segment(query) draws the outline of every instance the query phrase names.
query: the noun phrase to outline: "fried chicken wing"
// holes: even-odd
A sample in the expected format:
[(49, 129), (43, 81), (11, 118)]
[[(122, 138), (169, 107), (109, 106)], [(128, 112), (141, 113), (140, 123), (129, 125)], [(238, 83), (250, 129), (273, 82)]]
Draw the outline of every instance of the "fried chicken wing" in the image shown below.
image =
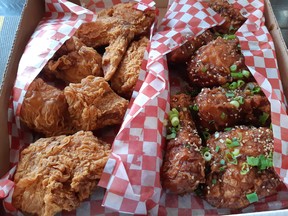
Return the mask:
[(199, 122), (198, 123), (202, 129), (207, 129), (210, 131), (222, 130), (226, 127), (230, 127), (239, 124), (251, 124), (257, 126), (268, 126), (270, 123), (270, 104), (268, 100), (261, 90), (259, 86), (255, 83), (249, 83), (241, 88), (236, 89), (232, 90), (225, 88), (221, 87), (207, 88), (203, 88), (200, 93), (196, 96), (195, 101), (195, 105), (198, 110), (197, 114)]
[(44, 73), (49, 75), (53, 75), (60, 79), (64, 80), (67, 83), (77, 83), (81, 82), (81, 79), (89, 75), (99, 76), (103, 76), (102, 67), (102, 59), (101, 55), (97, 53), (97, 51), (90, 47), (86, 47), (77, 37), (73, 37), (68, 40), (65, 43), (58, 51), (55, 55), (55, 59), (51, 59), (44, 68)]
[(167, 189), (168, 189), (174, 193), (183, 194), (191, 192), (195, 190), (199, 184), (205, 182), (205, 161), (202, 156), (200, 152), (201, 143), (201, 139), (198, 134), (196, 128), (195, 124), (193, 120), (190, 112), (188, 108), (192, 102), (191, 96), (183, 94), (179, 94), (172, 97), (171, 102), (171, 107), (176, 108), (179, 112), (180, 128), (177, 133), (176, 137), (172, 139), (167, 143), (166, 150), (162, 167), (161, 172), (162, 186)]
[(141, 35), (149, 33), (151, 27), (155, 19), (156, 15), (155, 10), (150, 10), (148, 9), (144, 11), (139, 10), (135, 8), (135, 7), (137, 3), (135, 2), (130, 2), (126, 3), (121, 3), (116, 5), (111, 8), (100, 11), (97, 15), (101, 18), (104, 17), (114, 17), (120, 19), (122, 19), (128, 22), (135, 27), (135, 35)]
[(259, 128), (243, 126), (239, 126), (228, 132), (215, 133), (207, 142), (207, 146), (209, 147), (212, 157), (210, 162), (211, 170), (208, 175), (204, 192), (205, 199), (212, 205), (219, 208), (227, 208), (236, 209), (245, 207), (249, 205), (249, 196), (256, 196), (260, 199), (267, 196), (277, 193), (277, 186), (280, 185), (280, 181), (273, 169), (272, 155), (273, 153), (273, 134), (271, 129), (261, 127)]
[(30, 85), (28, 89), (22, 104), (20, 114), (20, 118), (23, 123), (31, 129), (35, 131), (43, 134), (47, 136), (59, 135), (71, 132), (69, 126), (69, 116), (67, 115), (68, 109), (68, 105), (66, 101), (65, 97), (62, 91), (44, 82), (41, 78), (36, 78)]
[(105, 80), (107, 81), (111, 79), (123, 57), (129, 44), (134, 37), (135, 33), (135, 29), (132, 25), (125, 21), (117, 18), (111, 17), (106, 17), (104, 18), (98, 18), (95, 22), (83, 23), (76, 32), (75, 35), (87, 46), (95, 48), (103, 46), (107, 46), (104, 54), (102, 58), (102, 66)]
[(183, 63), (187, 62), (196, 51), (197, 50), (202, 46), (213, 40), (213, 36), (209, 29), (205, 31), (205, 32), (200, 35), (189, 40), (180, 47), (167, 54), (168, 62), (177, 63)]
[(119, 96), (112, 90), (107, 82), (101, 77), (89, 76), (83, 79), (82, 79), (81, 83), (72, 83), (64, 89), (64, 93), (68, 103), (68, 109), (72, 119), (72, 123), (75, 128), (81, 130), (95, 130), (106, 126), (111, 125), (121, 124), (129, 102), (125, 99)]
[(111, 80), (111, 86), (114, 91), (118, 94), (126, 98), (130, 98), (132, 94), (134, 88), (138, 79), (139, 74), (144, 55), (144, 53), (148, 45), (149, 41), (148, 37), (144, 37), (137, 41), (133, 41), (129, 47), (125, 55), (116, 72), (113, 76)]
[(18, 165), (14, 179), (15, 185), (12, 202), (15, 207), (26, 213), (36, 215), (51, 216), (63, 210), (71, 211), (80, 205), (80, 202), (89, 197), (92, 191), (97, 186), (97, 182), (100, 178), (111, 151), (111, 146), (93, 136), (92, 132), (86, 132), (80, 131), (75, 134), (70, 136), (63, 135), (49, 138), (42, 138), (31, 144), (21, 152), (21, 158)]
[(246, 18), (242, 16), (239, 10), (240, 9), (235, 8), (225, 0), (210, 0), (209, 2), (209, 6), (215, 11), (221, 15), (225, 20), (225, 21), (221, 26), (217, 26), (213, 28), (220, 33), (227, 34), (236, 32), (246, 20)]
[[(191, 83), (201, 87), (209, 87), (222, 85), (228, 82), (235, 80), (242, 79), (247, 80), (247, 78), (241, 74), (241, 71), (247, 69), (244, 63), (244, 58), (238, 48), (238, 40), (236, 39), (229, 40), (218, 37), (216, 40), (212, 41), (206, 45), (197, 50), (195, 54), (188, 63), (188, 75)], [(232, 64), (234, 68), (235, 72), (232, 73), (231, 68)]]

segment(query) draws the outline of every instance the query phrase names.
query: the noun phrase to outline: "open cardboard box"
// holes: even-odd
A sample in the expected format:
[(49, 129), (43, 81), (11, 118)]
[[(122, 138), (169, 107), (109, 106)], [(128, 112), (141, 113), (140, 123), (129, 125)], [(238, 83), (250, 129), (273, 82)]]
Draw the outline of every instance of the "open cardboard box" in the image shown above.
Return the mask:
[[(26, 3), (24, 7), (11, 54), (5, 71), (3, 80), (1, 84), (0, 95), (0, 106), (1, 110), (0, 115), (0, 123), (1, 127), (0, 134), (0, 176), (2, 177), (9, 169), (9, 158), (10, 154), (9, 149), (9, 143), (7, 123), (7, 114), (9, 99), (16, 76), (18, 66), (21, 56), (24, 51), (25, 47), (28, 42), (38, 23), (44, 15), (45, 9), (44, 0), (41, 1), (37, 0), (26, 0)], [(286, 98), (288, 99), (288, 82), (283, 81), (288, 77), (288, 51), (281, 33), (279, 26), (275, 17), (269, 0), (265, 0), (265, 12), (266, 24), (273, 38), (276, 50), (277, 58), (278, 63)], [(168, 0), (155, 0), (160, 11), (160, 22), (167, 9)], [(288, 214), (287, 210), (278, 210), (280, 211), (266, 212), (261, 212), (261, 215), (275, 214), (280, 215), (284, 215)], [(0, 216), (5, 214), (1, 202), (0, 209)], [(69, 0), (72, 2), (80, 4), (80, 0)]]

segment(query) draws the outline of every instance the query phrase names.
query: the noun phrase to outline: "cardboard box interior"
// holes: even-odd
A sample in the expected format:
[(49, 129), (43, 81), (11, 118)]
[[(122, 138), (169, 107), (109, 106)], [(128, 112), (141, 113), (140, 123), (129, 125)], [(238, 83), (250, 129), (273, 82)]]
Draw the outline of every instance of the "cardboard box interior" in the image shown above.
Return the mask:
[[(6, 67), (5, 74), (1, 85), (0, 96), (0, 105), (1, 109), (0, 116), (0, 123), (1, 127), (0, 134), (0, 178), (9, 170), (9, 158), (10, 154), (9, 149), (9, 144), (7, 124), (7, 112), (10, 94), (15, 80), (19, 61), (26, 45), (36, 26), (43, 16), (45, 11), (44, 0), (41, 1), (37, 0), (27, 0), (25, 7), (22, 14), (22, 18), (18, 29), (17, 34), (8, 64)], [(265, 12), (266, 24), (274, 40), (280, 72), (286, 98), (288, 98), (288, 82), (283, 81), (288, 77), (288, 52), (278, 24), (274, 14), (269, 0), (265, 0)], [(155, 0), (160, 11), (160, 16), (159, 23), (166, 11), (168, 1), (159, 0)], [(0, 215), (4, 215), (1, 203), (0, 208)], [(75, 3), (79, 4), (80, 0), (69, 0)]]

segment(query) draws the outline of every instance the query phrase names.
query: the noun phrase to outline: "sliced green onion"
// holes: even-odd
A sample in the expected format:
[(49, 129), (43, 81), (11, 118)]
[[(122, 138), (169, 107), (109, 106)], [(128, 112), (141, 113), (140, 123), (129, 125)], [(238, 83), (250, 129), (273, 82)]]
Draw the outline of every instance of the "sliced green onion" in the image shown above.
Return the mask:
[(240, 150), (238, 149), (234, 149), (234, 151), (232, 153), (234, 157), (236, 157), (240, 154)]
[(204, 140), (208, 140), (210, 136), (209, 132), (205, 131), (203, 132), (202, 132)]
[(247, 156), (246, 160), (248, 164), (248, 165), (253, 166), (258, 166), (259, 164), (259, 158), (258, 157), (248, 156)]
[(201, 147), (200, 151), (203, 156), (205, 152), (209, 152), (210, 151), (209, 147), (205, 146), (207, 147)]
[(235, 93), (231, 92), (228, 92), (225, 94), (227, 98), (230, 98), (235, 96)]
[(167, 134), (166, 139), (168, 139), (168, 140), (176, 138), (176, 133), (172, 133), (168, 135)]
[(206, 161), (210, 161), (212, 158), (212, 156), (210, 152), (208, 151), (206, 151), (203, 156), (204, 156), (204, 160)]
[(250, 169), (248, 163), (244, 162), (246, 163), (242, 163), (242, 165), (240, 173), (242, 175), (246, 175), (249, 171)]
[(232, 140), (228, 138), (227, 137), (225, 141), (226, 143), (227, 144), (231, 144), (232, 142)]
[(228, 143), (226, 142), (227, 147), (232, 148), (240, 146), (240, 144), (238, 140), (232, 140), (231, 143)]
[(237, 87), (237, 82), (232, 82), (229, 86), (230, 91), (231, 90), (235, 90)]
[(215, 151), (216, 153), (219, 152), (220, 148), (219, 146), (216, 146)]
[(237, 87), (239, 88), (241, 87), (246, 83), (242, 80), (237, 80)]
[(258, 167), (260, 170), (264, 170), (270, 167), (273, 167), (273, 156), (269, 156), (267, 159), (264, 155), (261, 154), (259, 157), (259, 163)]
[(220, 117), (222, 118), (220, 119), (225, 119), (226, 117), (226, 113), (222, 112)]
[(226, 163), (224, 159), (221, 159), (220, 162), (221, 165), (225, 165)]
[(224, 37), (223, 38), (227, 40), (231, 40), (236, 38), (236, 36), (234, 35), (224, 35)]
[(229, 28), (229, 32), (233, 30), (235, 30), (234, 26), (232, 25), (230, 25)]
[(253, 203), (259, 201), (259, 200), (258, 196), (256, 192), (248, 194), (246, 196), (247, 200), (248, 198), (249, 203)]
[(175, 127), (178, 126), (180, 122), (178, 117), (173, 117), (171, 120), (172, 127), (173, 126)]
[(173, 114), (172, 112), (169, 116), (170, 121), (175, 117), (177, 117), (178, 119), (179, 115), (178, 114), (173, 112)]
[(231, 75), (233, 78), (241, 78), (239, 79), (243, 78), (243, 74), (241, 72), (237, 72), (236, 74), (236, 72), (232, 72)]
[(219, 171), (224, 171), (226, 167), (227, 166), (223, 166), (219, 168)]
[(234, 64), (230, 66), (230, 70), (231, 72), (235, 72), (237, 69), (237, 65)]
[(207, 70), (207, 67), (204, 65), (201, 69), (201, 70), (204, 74)]
[(192, 108), (194, 111), (199, 111), (199, 108), (197, 104), (194, 104)]
[(230, 104), (236, 107), (237, 108), (239, 108), (240, 105), (238, 101), (234, 100), (233, 100), (229, 102), (231, 103)]
[(249, 78), (250, 76), (250, 72), (247, 70), (242, 70), (242, 73), (244, 77)]
[(217, 180), (216, 179), (212, 179), (212, 183), (214, 186), (217, 182)]
[(264, 112), (263, 113), (259, 118), (259, 121), (261, 125), (264, 125), (268, 119), (270, 115), (268, 113)]
[(252, 93), (255, 94), (256, 93), (260, 93), (261, 91), (261, 89), (258, 85), (256, 88), (255, 86), (252, 90)]
[(237, 165), (238, 163), (237, 159), (232, 153), (228, 152), (227, 152), (225, 156), (225, 157), (229, 163)]
[(223, 130), (226, 132), (231, 131), (233, 129), (230, 127), (228, 127)]
[(242, 96), (238, 96), (234, 98), (235, 100), (239, 102), (239, 104), (244, 104), (244, 98)]
[(256, 87), (255, 86), (254, 84), (250, 82), (251, 83), (248, 83), (246, 87), (251, 90), (252, 90)]

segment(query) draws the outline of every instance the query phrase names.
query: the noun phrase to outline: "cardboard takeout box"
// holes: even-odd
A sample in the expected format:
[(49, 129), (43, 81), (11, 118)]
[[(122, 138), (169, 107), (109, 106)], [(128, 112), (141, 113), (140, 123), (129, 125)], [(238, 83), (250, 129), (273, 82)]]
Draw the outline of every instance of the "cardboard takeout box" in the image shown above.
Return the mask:
[[(39, 22), (43, 16), (45, 11), (44, 0), (41, 1), (37, 0), (27, 0), (21, 18), (21, 20), (14, 43), (13, 49), (6, 68), (4, 77), (1, 85), (0, 98), (0, 106), (1, 110), (0, 117), (0, 123), (1, 127), (0, 134), (0, 176), (2, 177), (9, 169), (9, 155), (14, 153), (9, 151), (9, 143), (7, 123), (7, 114), (9, 99), (16, 75), (19, 61), (27, 43)], [(286, 98), (288, 98), (288, 82), (284, 82), (288, 75), (288, 52), (275, 17), (269, 0), (265, 0), (265, 12), (266, 24), (274, 40), (277, 55), (277, 59), (285, 93)], [(160, 11), (160, 17), (163, 17), (166, 11), (168, 0), (155, 0)], [(4, 215), (1, 203), (0, 210), (0, 215)], [(70, 0), (75, 3), (80, 4), (79, 0)]]

